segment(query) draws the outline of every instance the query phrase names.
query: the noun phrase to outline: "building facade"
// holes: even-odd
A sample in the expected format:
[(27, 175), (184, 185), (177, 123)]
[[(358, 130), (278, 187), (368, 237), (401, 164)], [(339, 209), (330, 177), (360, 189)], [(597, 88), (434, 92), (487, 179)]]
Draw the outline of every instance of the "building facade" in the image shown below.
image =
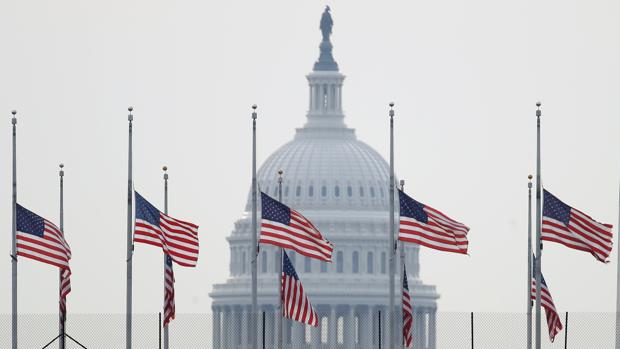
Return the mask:
[[(312, 328), (284, 319), (282, 336), (285, 348), (377, 348), (380, 338), (384, 349), (387, 335), (385, 317), (388, 304), (388, 270), (389, 165), (374, 149), (357, 139), (354, 129), (348, 128), (344, 121), (342, 91), (344, 79), (332, 54), (330, 35), (333, 22), (327, 8), (321, 20), (322, 41), (320, 45), (320, 55), (311, 73), (306, 76), (309, 84), (309, 103), (306, 124), (297, 130), (294, 139), (274, 152), (259, 169), (257, 177), (260, 190), (273, 197), (278, 197), (278, 171), (282, 169), (282, 201), (309, 218), (334, 245), (333, 263), (326, 263), (291, 252), (287, 252), (320, 319), (319, 328)], [(230, 247), (230, 276), (224, 283), (215, 285), (211, 293), (212, 300), (214, 348), (247, 348), (251, 306), (251, 203), (249, 199), (243, 215), (236, 223), (228, 240)], [(434, 349), (436, 340), (436, 315), (438, 295), (434, 286), (424, 284), (419, 276), (418, 246), (406, 246), (405, 258), (414, 312), (414, 349)], [(277, 250), (271, 246), (261, 246), (258, 258), (258, 303), (261, 312), (265, 312), (266, 342), (268, 348), (277, 348), (279, 285)], [(396, 314), (400, 315), (400, 276), (396, 278)], [(400, 321), (396, 321), (397, 333), (400, 339)], [(402, 267), (397, 267), (397, 275), (402, 275)]]

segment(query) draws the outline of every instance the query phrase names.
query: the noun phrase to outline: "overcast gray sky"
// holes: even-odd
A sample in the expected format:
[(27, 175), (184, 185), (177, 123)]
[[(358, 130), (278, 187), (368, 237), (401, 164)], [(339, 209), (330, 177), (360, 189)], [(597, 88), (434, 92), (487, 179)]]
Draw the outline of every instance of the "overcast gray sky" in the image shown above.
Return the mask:
[[(124, 312), (125, 274), (127, 147), (127, 105), (135, 106), (134, 178), (136, 188), (155, 204), (163, 205), (162, 164), (170, 167), (170, 213), (200, 224), (201, 255), (196, 269), (176, 268), (176, 312), (209, 312), (211, 286), (227, 279), (229, 255), (226, 238), (244, 208), (251, 177), (250, 104), (259, 104), (259, 162), (291, 138), (305, 120), (308, 93), (305, 77), (318, 55), (319, 23), (324, 1), (76, 1), (7, 0), (0, 2), (0, 113), (5, 115), (1, 134), (0, 221), (3, 225), (0, 312), (10, 312), (10, 111), (18, 108), (18, 202), (49, 219), (58, 222), (58, 162), (66, 163), (65, 230), (73, 251), (73, 290), (68, 300), (70, 312)], [(420, 256), (423, 281), (439, 286), (441, 311), (525, 311), (527, 175), (535, 170), (535, 101), (543, 100), (543, 178), (548, 190), (601, 221), (617, 225), (618, 211), (620, 104), (620, 3), (615, 0), (535, 0), (516, 1), (476, 0), (350, 2), (332, 0), (334, 56), (347, 77), (343, 91), (347, 125), (356, 128), (358, 136), (387, 157), (389, 148), (387, 102), (396, 101), (396, 170), (413, 196), (470, 225), (470, 257), (423, 249)], [(549, 243), (545, 244), (543, 270), (559, 311), (615, 311), (616, 249), (605, 266), (587, 254)], [(21, 258), (19, 265), (19, 308), (21, 312), (57, 312), (57, 272), (54, 268)], [(162, 304), (162, 252), (145, 245), (136, 247), (134, 262), (134, 311), (159, 312)]]

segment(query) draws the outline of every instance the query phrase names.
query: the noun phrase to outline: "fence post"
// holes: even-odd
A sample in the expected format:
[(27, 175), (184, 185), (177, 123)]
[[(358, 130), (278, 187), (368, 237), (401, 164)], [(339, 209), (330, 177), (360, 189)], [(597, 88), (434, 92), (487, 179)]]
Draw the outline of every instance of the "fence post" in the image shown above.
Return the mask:
[(264, 310), (262, 313), (262, 348), (265, 349), (266, 349), (266, 314)]
[(159, 312), (158, 325), (159, 323), (158, 331), (159, 329), (159, 339), (158, 341), (159, 345), (159, 349), (163, 348), (162, 347), (162, 335), (161, 331), (162, 327), (161, 318), (161, 312)]
[(471, 312), (471, 349), (474, 349), (474, 312)]
[(381, 349), (382, 342), (382, 338), (381, 333), (382, 335), (381, 326), (381, 312), (379, 309), (378, 314), (378, 348)]
[(564, 349), (567, 349), (567, 345), (568, 331), (568, 310), (565, 315), (565, 338)]

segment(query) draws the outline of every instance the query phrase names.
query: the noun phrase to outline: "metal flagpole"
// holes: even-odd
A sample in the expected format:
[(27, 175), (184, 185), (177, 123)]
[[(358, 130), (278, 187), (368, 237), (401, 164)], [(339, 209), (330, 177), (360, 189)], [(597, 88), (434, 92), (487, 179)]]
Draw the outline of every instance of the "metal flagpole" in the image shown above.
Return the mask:
[(395, 343), (394, 328), (394, 305), (395, 301), (394, 297), (395, 287), (395, 253), (396, 249), (394, 235), (394, 196), (394, 149), (393, 134), (394, 102), (389, 103), (390, 109), (389, 113), (390, 121), (390, 155), (389, 200), (389, 224), (388, 228), (389, 240), (389, 308), (387, 321), (389, 332), (387, 347), (389, 348), (393, 348)]
[(13, 110), (12, 113), (12, 146), (13, 150), (12, 177), (12, 256), (11, 254), (12, 264), (12, 348), (17, 349), (17, 268), (16, 233), (16, 207), (17, 201), (16, 158), (16, 126), (17, 122), (16, 115), (17, 111)]
[(540, 111), (541, 102), (536, 103), (537, 108), (536, 112), (537, 122), (537, 158), (536, 189), (536, 257), (535, 261), (536, 265), (536, 273), (535, 277), (536, 281), (536, 311), (535, 309), (536, 344), (535, 349), (541, 349), (541, 266), (542, 254), (541, 231), (542, 198), (541, 171), (541, 144), (540, 125), (541, 109)]
[(252, 230), (251, 251), (253, 251), (253, 257), (251, 260), (251, 281), (252, 305), (251, 322), (252, 326), (250, 330), (251, 334), (251, 346), (256, 349), (257, 349), (257, 332), (258, 328), (257, 323), (257, 316), (256, 316), (258, 307), (257, 296), (257, 288), (258, 266), (257, 264), (258, 252), (259, 247), (257, 241), (257, 191), (256, 168), (256, 134), (257, 106), (255, 103), (252, 107), (253, 111), (251, 116), (253, 121), (252, 158)]
[(129, 113), (128, 118), (129, 126), (128, 141), (128, 178), (127, 207), (127, 257), (126, 261), (127, 273), (126, 296), (126, 349), (131, 349), (132, 345), (132, 257), (133, 253), (132, 222), (132, 194), (133, 189), (132, 176), (132, 128), (133, 114), (132, 116), (133, 106), (128, 108)]
[[(402, 294), (403, 296), (405, 291), (404, 289), (404, 285), (405, 269), (406, 271), (405, 264), (405, 251), (404, 242), (400, 241), (400, 261), (402, 273), (401, 284), (401, 307), (400, 312), (401, 316), (400, 318), (402, 327), (404, 330), (404, 309), (402, 305)], [(405, 343), (404, 332), (400, 331), (402, 335), (401, 345), (403, 349), (405, 348)], [(405, 182), (404, 180), (400, 180), (400, 186), (402, 191), (404, 192), (404, 188)], [(414, 313), (412, 312), (412, 318)]]
[[(277, 285), (279, 292), (279, 304), (278, 311), (279, 309), (278, 324), (278, 348), (283, 349), (283, 330), (284, 324), (283, 313), (283, 305), (282, 301), (283, 296), (282, 291), (282, 284), (283, 262), (283, 248), (279, 248), (279, 256), (280, 260), (278, 273), (277, 280)], [(278, 170), (278, 201), (282, 203), (282, 178), (283, 170)]]
[[(164, 213), (168, 215), (168, 179), (167, 166), (163, 166), (164, 176), (163, 174), (164, 184)], [(164, 335), (163, 339), (164, 345), (164, 349), (169, 349), (169, 329), (168, 324), (165, 324), (163, 328), (164, 328)], [(166, 311), (165, 291), (166, 287), (166, 266), (167, 254), (164, 253), (164, 307), (163, 311), (165, 317)]]
[(532, 207), (531, 197), (532, 181), (533, 175), (528, 175), (528, 242), (527, 254), (528, 252), (527, 267), (528, 269), (527, 276), (527, 326), (526, 330), (527, 336), (527, 349), (531, 349), (532, 345), (532, 308), (531, 291), (532, 269), (532, 226), (531, 205)]
[[(616, 337), (615, 348), (620, 349), (620, 251), (617, 254), (617, 271), (616, 304)], [(618, 246), (620, 246), (620, 186), (619, 188), (619, 206), (618, 227), (617, 232), (618, 242)]]
[[(64, 168), (64, 164), (59, 164), (60, 169), (59, 174), (60, 196), (60, 207), (59, 220), (60, 230), (64, 235)], [(60, 310), (59, 321), (59, 349), (65, 349), (65, 327), (66, 321), (62, 309), (58, 309)], [(59, 307), (62, 303), (62, 286), (63, 280), (62, 275), (63, 271), (62, 268), (59, 272)]]

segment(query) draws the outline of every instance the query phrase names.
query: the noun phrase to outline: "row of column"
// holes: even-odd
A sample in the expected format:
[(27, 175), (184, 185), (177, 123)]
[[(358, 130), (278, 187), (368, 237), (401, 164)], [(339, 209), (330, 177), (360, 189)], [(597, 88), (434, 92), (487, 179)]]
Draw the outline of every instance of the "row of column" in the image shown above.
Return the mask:
[(341, 112), (341, 90), (342, 84), (310, 84), (310, 111), (330, 111)]
[[(320, 305), (315, 307), (319, 318), (319, 327), (308, 327), (300, 323), (283, 318), (283, 348), (292, 349), (321, 349), (330, 348), (355, 349), (378, 348), (379, 338), (382, 343), (382, 348), (386, 348), (388, 332), (386, 326), (387, 306), (372, 306)], [(248, 330), (251, 326), (250, 306), (219, 306), (213, 308), (213, 349), (242, 349), (249, 348), (250, 334)], [(436, 314), (434, 308), (418, 308), (414, 313), (413, 329), (414, 349), (435, 349), (436, 339)], [(262, 306), (258, 321), (258, 341), (262, 344), (263, 332), (263, 321), (262, 312), (265, 312), (264, 322), (265, 343), (267, 348), (278, 348), (278, 315), (274, 306)], [(402, 341), (401, 321), (394, 321), (398, 341)], [(381, 333), (379, 333), (379, 313), (381, 313)], [(396, 317), (400, 318), (400, 312), (396, 311)]]

